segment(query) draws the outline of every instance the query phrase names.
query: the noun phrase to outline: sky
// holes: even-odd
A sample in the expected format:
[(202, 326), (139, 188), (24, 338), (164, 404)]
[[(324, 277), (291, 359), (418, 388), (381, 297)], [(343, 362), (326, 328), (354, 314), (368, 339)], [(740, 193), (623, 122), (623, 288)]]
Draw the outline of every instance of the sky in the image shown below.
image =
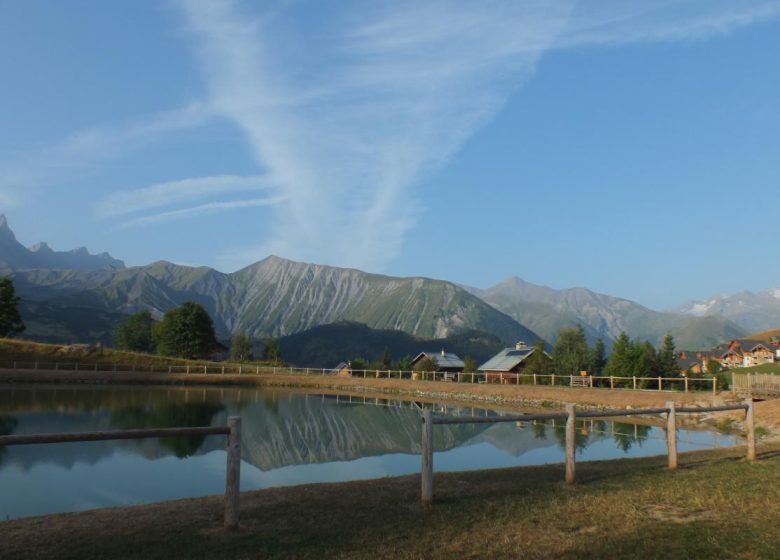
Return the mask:
[(718, 293), (766, 289), (780, 285), (777, 208), (780, 196), (780, 0), (668, 0), (304, 1), (137, 0), (133, 2), (0, 0), (0, 199), (0, 208), (23, 244), (47, 241), (56, 251), (86, 246), (93, 252), (107, 251), (133, 266), (162, 260), (234, 271), (272, 254), (291, 259), (404, 276), (427, 276), (485, 288), (512, 276), (557, 288), (582, 286), (661, 309)]

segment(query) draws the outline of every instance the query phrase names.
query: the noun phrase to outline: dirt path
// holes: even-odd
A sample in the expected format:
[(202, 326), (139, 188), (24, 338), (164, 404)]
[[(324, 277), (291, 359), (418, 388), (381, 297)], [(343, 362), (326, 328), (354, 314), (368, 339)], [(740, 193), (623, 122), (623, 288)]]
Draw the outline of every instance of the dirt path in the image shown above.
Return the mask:
[(574, 403), (587, 407), (599, 408), (654, 407), (662, 406), (669, 400), (678, 404), (707, 406), (734, 401), (730, 392), (722, 392), (714, 397), (710, 392), (671, 392), (616, 390), (562, 386), (475, 384), (387, 379), (375, 379), (290, 375), (239, 375), (124, 372), (95, 372), (8, 370), (0, 370), (0, 383), (27, 382), (158, 384), (175, 384), (297, 387), (321, 390), (333, 390), (357, 394), (374, 393), (414, 398), (441, 399), (487, 404), (502, 404), (520, 406), (558, 406), (563, 403)]

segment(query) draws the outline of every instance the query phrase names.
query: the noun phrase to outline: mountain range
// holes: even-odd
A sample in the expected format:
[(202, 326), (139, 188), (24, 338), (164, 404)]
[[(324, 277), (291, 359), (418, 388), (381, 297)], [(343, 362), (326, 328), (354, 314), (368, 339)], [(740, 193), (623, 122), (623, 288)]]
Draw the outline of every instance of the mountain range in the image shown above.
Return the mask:
[[(522, 323), (548, 340), (553, 340), (563, 326), (581, 325), (590, 341), (602, 338), (608, 344), (624, 331), (633, 337), (645, 339), (657, 345), (668, 332), (675, 337), (678, 347), (695, 349), (710, 347), (720, 342), (745, 335), (746, 331), (728, 318), (716, 315), (696, 316), (680, 313), (655, 311), (629, 300), (597, 293), (584, 288), (574, 288), (558, 290), (526, 282), (519, 278), (513, 277), (485, 290), (468, 288), (470, 292)], [(777, 313), (775, 325), (780, 323), (780, 312)]]
[(747, 331), (752, 332), (767, 330), (780, 326), (780, 287), (755, 293), (748, 291), (744, 291), (733, 294), (722, 294), (703, 300), (690, 301), (676, 308), (674, 312), (696, 317), (716, 316), (729, 319)]
[(85, 247), (65, 252), (54, 251), (43, 241), (28, 248), (18, 242), (14, 233), (11, 229), (5, 216), (0, 213), (0, 272), (24, 269), (74, 269), (84, 271), (106, 269), (120, 269), (125, 268), (124, 262), (113, 258), (107, 252), (95, 255), (90, 254)]
[(654, 311), (632, 301), (577, 288), (559, 290), (532, 284), (515, 277), (487, 289), (469, 288), (446, 281), (419, 277), (400, 278), (335, 267), (297, 262), (271, 256), (233, 273), (223, 273), (211, 268), (183, 266), (163, 261), (144, 266), (126, 268), (123, 262), (107, 254), (91, 255), (84, 249), (60, 253), (42, 245), (28, 249), (17, 241), (4, 216), (0, 216), (0, 273), (11, 276), (22, 299), (22, 315), (28, 327), (26, 336), (40, 340), (62, 342), (100, 340), (108, 343), (113, 326), (126, 314), (149, 308), (156, 317), (190, 299), (203, 305), (214, 319), (217, 332), (223, 340), (240, 331), (254, 338), (283, 337), (340, 321), (358, 322), (372, 329), (403, 332), (422, 339), (441, 339), (468, 331), (478, 331), (494, 336), (504, 344), (542, 339), (552, 343), (561, 327), (582, 325), (589, 340), (603, 338), (608, 345), (621, 332), (656, 343), (669, 331), (675, 336), (678, 348), (705, 348), (754, 330), (780, 326), (780, 289), (752, 295), (748, 292), (688, 304), (669, 312)]

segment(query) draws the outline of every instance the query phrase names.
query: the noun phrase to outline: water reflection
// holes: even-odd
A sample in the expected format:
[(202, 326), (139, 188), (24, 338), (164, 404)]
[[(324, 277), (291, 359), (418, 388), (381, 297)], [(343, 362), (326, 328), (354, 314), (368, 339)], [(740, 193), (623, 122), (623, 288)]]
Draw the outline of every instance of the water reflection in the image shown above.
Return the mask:
[[(169, 387), (72, 387), (17, 386), (0, 389), (0, 432), (19, 434), (214, 425), (225, 425), (230, 414), (242, 416), (242, 490), (289, 484), (360, 479), (419, 472), (420, 434), (419, 404), (369, 397), (340, 397), (271, 390)], [(225, 436), (153, 439), (20, 446), (0, 450), (0, 518), (220, 493), (224, 486)], [(439, 425), (435, 426), (435, 469), (441, 471), (561, 462), (565, 443), (564, 420), (554, 422)], [(576, 444), (582, 460), (665, 453), (665, 434), (662, 428), (589, 419), (577, 423)], [(681, 430), (680, 450), (735, 444), (735, 437)], [(483, 416), (497, 414), (482, 408), (436, 406), (436, 413)]]
[[(0, 416), (0, 435), (11, 435), (18, 424), (18, 420), (12, 416)], [(2, 458), (5, 452), (5, 447), (0, 445), (0, 463), (2, 463)]]
[[(142, 429), (210, 426), (215, 415), (224, 409), (222, 405), (208, 403), (178, 404), (161, 403), (155, 406), (125, 408), (111, 412), (111, 425), (118, 429)], [(196, 454), (205, 441), (206, 436), (189, 436), (184, 437), (160, 438), (160, 444), (169, 449), (177, 458), (184, 458)]]

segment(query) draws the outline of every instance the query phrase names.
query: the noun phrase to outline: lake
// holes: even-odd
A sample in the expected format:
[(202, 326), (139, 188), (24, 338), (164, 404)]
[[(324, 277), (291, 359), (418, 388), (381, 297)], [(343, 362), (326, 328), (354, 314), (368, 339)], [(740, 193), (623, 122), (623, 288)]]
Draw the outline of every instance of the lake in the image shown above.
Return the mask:
[[(9, 386), (0, 386), (0, 435), (216, 425), (226, 425), (228, 415), (242, 416), (241, 490), (250, 490), (314, 482), (332, 482), (420, 473), (420, 413), (415, 403), (380, 398), (306, 394), (287, 390), (119, 386)], [(0, 519), (143, 503), (224, 493), (226, 436), (197, 437), (31, 445), (0, 448)], [(453, 471), (563, 462), (563, 421), (532, 424), (515, 423), (442, 425), (434, 427), (434, 471)], [(650, 426), (588, 419), (577, 422), (578, 461), (666, 454), (666, 430)], [(684, 451), (740, 444), (737, 436), (704, 431), (678, 430), (678, 450)], [(500, 414), (482, 407), (434, 405), (437, 413), (480, 416)]]

